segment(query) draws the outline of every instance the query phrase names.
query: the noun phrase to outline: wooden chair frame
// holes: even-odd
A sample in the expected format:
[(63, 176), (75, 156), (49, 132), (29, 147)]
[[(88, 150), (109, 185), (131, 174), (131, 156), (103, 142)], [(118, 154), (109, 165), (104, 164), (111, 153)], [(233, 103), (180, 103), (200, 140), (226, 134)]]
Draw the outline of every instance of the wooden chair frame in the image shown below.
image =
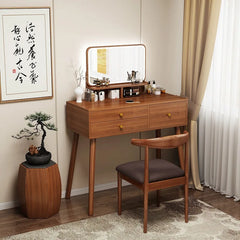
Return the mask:
[[(122, 207), (122, 179), (123, 179), (143, 190), (144, 196), (144, 211), (143, 232), (146, 233), (147, 231), (148, 207), (148, 193), (151, 191), (157, 190), (157, 206), (159, 206), (159, 190), (176, 186), (183, 185), (185, 186), (185, 222), (188, 223), (188, 180), (189, 178), (188, 173), (189, 169), (188, 164), (188, 153), (189, 145), (188, 141), (189, 137), (189, 133), (185, 130), (184, 133), (175, 135), (156, 138), (150, 139), (132, 139), (131, 142), (134, 145), (138, 146), (145, 147), (144, 174), (144, 183), (142, 184), (118, 172), (118, 214), (121, 215)], [(149, 183), (149, 148), (162, 149), (167, 149), (178, 148), (179, 158), (181, 168), (185, 171), (185, 176), (154, 182)], [(183, 148), (185, 144), (185, 154), (183, 154)]]

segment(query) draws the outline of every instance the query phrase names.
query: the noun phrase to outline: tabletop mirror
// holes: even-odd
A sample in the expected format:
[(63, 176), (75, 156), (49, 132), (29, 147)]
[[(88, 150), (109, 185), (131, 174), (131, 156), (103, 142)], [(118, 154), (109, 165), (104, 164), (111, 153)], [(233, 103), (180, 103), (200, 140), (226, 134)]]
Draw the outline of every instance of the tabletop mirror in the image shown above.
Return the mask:
[(86, 54), (86, 71), (87, 87), (90, 88), (95, 89), (95, 87), (103, 87), (113, 88), (117, 86), (132, 84), (138, 84), (145, 83), (146, 67), (146, 50), (144, 44), (134, 44), (130, 45), (123, 45), (101, 46), (88, 47)]

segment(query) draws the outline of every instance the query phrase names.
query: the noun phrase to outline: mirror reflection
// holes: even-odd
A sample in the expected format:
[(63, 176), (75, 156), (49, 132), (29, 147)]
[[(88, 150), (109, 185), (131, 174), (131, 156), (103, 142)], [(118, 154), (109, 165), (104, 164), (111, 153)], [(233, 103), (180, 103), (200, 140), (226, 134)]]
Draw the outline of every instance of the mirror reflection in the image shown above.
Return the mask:
[(92, 47), (88, 48), (87, 53), (87, 79), (89, 85), (100, 85), (116, 84), (133, 82), (137, 83), (145, 80), (145, 46), (141, 44), (135, 45), (110, 46), (100, 47)]

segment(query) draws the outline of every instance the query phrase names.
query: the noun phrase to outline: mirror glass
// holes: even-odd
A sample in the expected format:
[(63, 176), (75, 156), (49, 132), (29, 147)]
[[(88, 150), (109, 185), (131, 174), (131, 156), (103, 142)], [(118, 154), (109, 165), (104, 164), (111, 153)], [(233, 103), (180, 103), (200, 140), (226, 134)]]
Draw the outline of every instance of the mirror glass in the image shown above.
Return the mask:
[(93, 86), (96, 85), (103, 85), (124, 83), (135, 82), (141, 82), (145, 80), (145, 46), (141, 44), (134, 45), (109, 46), (99, 47), (89, 47), (87, 50), (87, 76), (88, 84)]

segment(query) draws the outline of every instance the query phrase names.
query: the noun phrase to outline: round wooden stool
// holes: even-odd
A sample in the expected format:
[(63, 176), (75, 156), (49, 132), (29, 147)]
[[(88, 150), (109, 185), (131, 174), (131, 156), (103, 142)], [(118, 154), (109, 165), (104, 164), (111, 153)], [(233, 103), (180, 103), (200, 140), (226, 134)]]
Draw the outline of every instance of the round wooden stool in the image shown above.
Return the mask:
[(61, 181), (58, 166), (55, 162), (51, 161), (47, 164), (34, 166), (35, 165), (30, 165), (26, 162), (20, 163), (18, 178), (18, 186), (20, 201), (20, 206), (23, 213), (29, 218), (48, 218), (54, 214), (58, 213), (60, 207), (61, 199)]

